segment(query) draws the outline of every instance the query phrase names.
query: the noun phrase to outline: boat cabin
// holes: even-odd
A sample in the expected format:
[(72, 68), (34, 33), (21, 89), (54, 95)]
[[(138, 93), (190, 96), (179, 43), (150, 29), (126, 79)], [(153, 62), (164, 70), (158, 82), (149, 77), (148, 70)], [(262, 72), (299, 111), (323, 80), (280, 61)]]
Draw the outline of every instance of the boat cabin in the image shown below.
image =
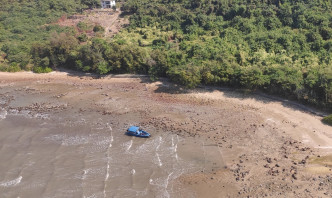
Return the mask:
[(102, 0), (101, 3), (101, 5), (103, 9), (112, 8), (114, 6), (116, 6), (116, 2), (114, 1), (106, 0)]

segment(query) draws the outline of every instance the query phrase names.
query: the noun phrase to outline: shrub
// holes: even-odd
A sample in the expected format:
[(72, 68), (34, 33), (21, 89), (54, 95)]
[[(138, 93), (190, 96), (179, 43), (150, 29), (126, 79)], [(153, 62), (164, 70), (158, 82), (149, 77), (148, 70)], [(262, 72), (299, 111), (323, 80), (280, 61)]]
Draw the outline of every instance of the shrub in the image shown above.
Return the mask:
[(91, 67), (89, 66), (84, 66), (82, 70), (85, 72), (89, 72), (91, 69)]
[(324, 117), (322, 121), (323, 121), (323, 123), (327, 124), (332, 126), (332, 113), (331, 115)]
[(164, 40), (160, 39), (156, 39), (154, 40), (153, 40), (152, 44), (156, 46), (161, 46), (166, 44), (166, 42)]
[(92, 26), (86, 23), (81, 21), (81, 23), (80, 21), (77, 25), (78, 28), (84, 31), (89, 30), (91, 27)]
[(7, 69), (5, 66), (1, 65), (0, 66), (0, 71), (5, 72)]
[(50, 61), (48, 57), (44, 57), (42, 60), (41, 58), (40, 65), (41, 66), (44, 68), (48, 67), (50, 63)]
[(44, 67), (38, 66), (37, 67), (33, 67), (33, 72), (38, 73), (47, 73), (52, 72), (52, 69), (48, 67)]
[(0, 64), (0, 71), (7, 72), (17, 72), (21, 70), (20, 65), (14, 62), (9, 65), (5, 64)]
[(17, 72), (21, 70), (20, 66), (16, 63), (14, 62), (10, 64), (10, 65), (7, 69), (8, 72)]
[(94, 26), (93, 31), (96, 32), (103, 32), (106, 30), (100, 25), (98, 24)]
[(84, 33), (82, 34), (77, 37), (80, 42), (86, 42), (88, 39), (87, 35)]
[(105, 74), (109, 72), (109, 70), (108, 65), (106, 61), (102, 61), (98, 63), (97, 66), (96, 72), (99, 74)]

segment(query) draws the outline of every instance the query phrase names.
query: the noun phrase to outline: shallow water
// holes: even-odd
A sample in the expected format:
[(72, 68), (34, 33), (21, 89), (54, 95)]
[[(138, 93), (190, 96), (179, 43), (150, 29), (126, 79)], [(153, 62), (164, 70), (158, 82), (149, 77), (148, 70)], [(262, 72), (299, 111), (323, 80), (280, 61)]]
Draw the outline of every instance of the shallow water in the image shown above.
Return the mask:
[(82, 118), (67, 122), (62, 119), (49, 119), (53, 117), (45, 114), (43, 117), (29, 116), (31, 114), (18, 114), (14, 111), (10, 112), (0, 109), (0, 191), (1, 197), (182, 197), (195, 197), (195, 195), (175, 183), (175, 179), (183, 174), (220, 169), (224, 166), (221, 152), (218, 146), (197, 138), (181, 137), (174, 134), (152, 128), (147, 130), (152, 133), (152, 137), (147, 139), (132, 137), (124, 135), (125, 129), (108, 122), (97, 117), (98, 122), (89, 122)]

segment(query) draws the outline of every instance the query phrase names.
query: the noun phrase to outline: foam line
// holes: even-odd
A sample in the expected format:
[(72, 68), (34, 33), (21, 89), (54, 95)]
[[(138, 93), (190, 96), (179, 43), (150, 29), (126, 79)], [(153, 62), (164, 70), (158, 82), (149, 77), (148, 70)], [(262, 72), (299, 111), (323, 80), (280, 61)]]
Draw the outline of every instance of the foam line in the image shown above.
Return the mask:
[(0, 186), (7, 187), (15, 186), (19, 184), (21, 181), (23, 177), (21, 176), (19, 176), (19, 177), (13, 180), (5, 182), (0, 183)]
[(162, 165), (159, 155), (157, 152), (158, 151), (162, 141), (162, 137), (159, 137), (159, 142), (156, 148), (156, 154), (158, 162), (159, 167), (163, 166)]
[(178, 162), (178, 158), (177, 149), (177, 144), (175, 144), (174, 149), (175, 157), (177, 162)]
[(85, 169), (82, 177), (82, 181), (83, 180), (85, 179), (87, 174), (89, 171), (87, 168), (86, 171)]
[(106, 173), (104, 181), (104, 188), (103, 192), (104, 198), (108, 197), (106, 195), (106, 191), (107, 183), (106, 183), (109, 178), (110, 172), (110, 161), (109, 150), (112, 146), (113, 139), (112, 130), (111, 126), (107, 123), (107, 125), (109, 129), (111, 132), (111, 137), (110, 141), (109, 146), (106, 152), (107, 152), (107, 166)]
[(130, 142), (127, 149), (125, 150), (128, 151), (129, 151), (132, 146), (133, 142), (133, 140), (130, 140)]
[(172, 137), (172, 147), (174, 147), (174, 143), (173, 136)]
[(111, 138), (109, 148), (113, 147), (112, 146), (112, 143), (114, 140), (112, 132), (112, 128), (107, 122), (107, 126), (111, 132)]
[(156, 151), (158, 151), (162, 141), (162, 137), (159, 137), (159, 143), (156, 148)]
[(158, 160), (158, 164), (161, 168), (162, 165), (162, 162), (161, 161), (158, 153), (156, 153), (156, 155)]
[(8, 113), (7, 112), (5, 109), (0, 108), (0, 120), (5, 119)]
[[(109, 178), (110, 160), (109, 154), (109, 150), (108, 148), (107, 153), (107, 166), (106, 173), (104, 181), (104, 191), (103, 189), (104, 198), (106, 198), (106, 191), (107, 183), (106, 183)], [(110, 142), (109, 149), (111, 146), (111, 143)]]
[(109, 168), (110, 166), (108, 162), (107, 167), (107, 171), (105, 179), (105, 181), (107, 181), (109, 177)]
[(168, 184), (169, 184), (169, 180), (171, 176), (173, 173), (172, 171), (168, 176), (166, 182), (165, 189), (166, 193), (166, 197), (168, 197), (169, 198), (170, 196), (167, 190)]
[(175, 156), (177, 163), (178, 161), (178, 157), (177, 150), (179, 139), (177, 134), (176, 137), (177, 141), (176, 144), (173, 144), (173, 135), (172, 138), (172, 145), (174, 149)]

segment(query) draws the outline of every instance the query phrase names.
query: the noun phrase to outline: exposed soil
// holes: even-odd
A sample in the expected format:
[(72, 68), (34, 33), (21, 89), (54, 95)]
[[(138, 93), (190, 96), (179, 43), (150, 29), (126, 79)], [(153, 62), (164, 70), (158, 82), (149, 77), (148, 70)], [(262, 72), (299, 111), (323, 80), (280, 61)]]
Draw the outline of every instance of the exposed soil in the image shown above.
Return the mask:
[[(80, 22), (84, 22), (89, 25), (101, 25), (105, 30), (104, 36), (107, 37), (111, 37), (119, 32), (122, 27), (129, 24), (129, 20), (126, 18), (121, 17), (121, 11), (119, 10), (113, 11), (115, 10), (109, 9), (96, 9), (92, 10), (87, 10), (82, 14), (78, 14), (70, 16), (64, 16), (57, 21), (57, 24), (61, 26), (68, 26), (73, 27), (78, 30), (78, 32), (82, 31), (76, 26)], [(91, 30), (86, 32), (89, 36), (93, 36), (94, 34), (91, 27)]]
[[(137, 121), (141, 126), (158, 128), (168, 133), (177, 134), (183, 137), (195, 137), (210, 140), (212, 146), (218, 146), (220, 153), (214, 157), (224, 160), (225, 167), (218, 167), (192, 174), (179, 176), (174, 182), (180, 188), (190, 189), (196, 197), (332, 197), (332, 127), (322, 124), (321, 112), (304, 109), (287, 101), (270, 99), (266, 97), (229, 90), (222, 90), (203, 88), (188, 91), (165, 80), (157, 82), (150, 82), (147, 77), (126, 75), (110, 76), (99, 78), (78, 73), (54, 72), (47, 74), (23, 73), (0, 73), (0, 89), (11, 87), (16, 90), (20, 88), (25, 97), (35, 97), (37, 101), (22, 108), (41, 113), (49, 111), (78, 110), (77, 114), (86, 111), (90, 111), (101, 116), (110, 116), (118, 121), (119, 125), (132, 118), (133, 114), (138, 115)], [(52, 95), (58, 105), (42, 103), (37, 100), (38, 95)], [(73, 87), (72, 92), (64, 92), (59, 89), (43, 89), (52, 85)], [(13, 100), (7, 95), (0, 95), (2, 101), (7, 101)], [(6, 106), (6, 102), (2, 102), (0, 107), (10, 110), (11, 106)]]

